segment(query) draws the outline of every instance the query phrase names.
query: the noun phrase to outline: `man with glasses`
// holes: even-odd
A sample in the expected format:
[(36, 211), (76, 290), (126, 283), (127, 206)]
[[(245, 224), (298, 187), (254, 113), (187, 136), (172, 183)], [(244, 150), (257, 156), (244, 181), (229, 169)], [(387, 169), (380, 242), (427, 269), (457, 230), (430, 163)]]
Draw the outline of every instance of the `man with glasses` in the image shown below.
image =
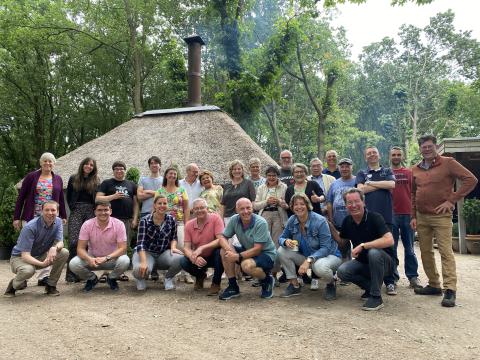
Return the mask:
[[(478, 181), (472, 173), (452, 158), (440, 156), (437, 152), (436, 137), (432, 135), (426, 135), (419, 138), (418, 143), (423, 160), (412, 167), (413, 182), (412, 189), (412, 196), (411, 227), (418, 232), (423, 267), (429, 281), (427, 287), (418, 287), (414, 289), (415, 293), (421, 295), (442, 295), (442, 290), (433, 252), (433, 235), (436, 239), (441, 258), (444, 295), (441, 305), (445, 307), (455, 307), (457, 283), (455, 259), (452, 248), (452, 215), (456, 202), (468, 194), (474, 188)], [(461, 180), (461, 185), (454, 191), (455, 180)]]
[(353, 260), (344, 263), (337, 269), (337, 276), (345, 281), (354, 283), (364, 290), (363, 299), (367, 299), (362, 308), (363, 310), (372, 311), (378, 310), (384, 306), (381, 295), (381, 288), (384, 277), (393, 274), (394, 256), (393, 247), (394, 241), (391, 233), (380, 214), (368, 211), (365, 206), (365, 198), (363, 192), (356, 188), (352, 188), (344, 193), (344, 199), (349, 215), (344, 219), (339, 233), (332, 224), (330, 228), (332, 235), (341, 247), (345, 247), (350, 241), (353, 247), (352, 252)]
[(196, 198), (192, 204), (195, 217), (187, 222), (185, 226), (184, 243), (184, 256), (181, 261), (182, 269), (195, 277), (194, 291), (203, 289), (204, 281), (207, 276), (206, 272), (209, 267), (213, 267), (214, 271), (211, 287), (208, 292), (209, 297), (217, 295), (220, 290), (221, 278), (224, 270), (220, 253), (220, 249), (219, 238), (222, 234), (224, 230), (223, 219), (216, 213), (209, 213), (206, 200), (202, 198)]
[(292, 153), (288, 150), (283, 150), (280, 154), (280, 166), (281, 164), (280, 173), (279, 180), (280, 180), (287, 185), (287, 187), (293, 184), (294, 184), (293, 171), (292, 173), (293, 159)]
[[(121, 161), (115, 161), (112, 166), (113, 174), (113, 178), (105, 180), (100, 184), (96, 197), (96, 201), (105, 202), (110, 202), (112, 211), (111, 216), (115, 217), (123, 222), (125, 226), (127, 238), (127, 247), (129, 247), (132, 233), (132, 229), (136, 228), (138, 222), (139, 208), (137, 198), (137, 185), (133, 182), (125, 179), (126, 172), (127, 168), (125, 163)], [(128, 277), (124, 274), (120, 278), (121, 281), (128, 281)], [(106, 281), (106, 278), (102, 276), (102, 282)]]

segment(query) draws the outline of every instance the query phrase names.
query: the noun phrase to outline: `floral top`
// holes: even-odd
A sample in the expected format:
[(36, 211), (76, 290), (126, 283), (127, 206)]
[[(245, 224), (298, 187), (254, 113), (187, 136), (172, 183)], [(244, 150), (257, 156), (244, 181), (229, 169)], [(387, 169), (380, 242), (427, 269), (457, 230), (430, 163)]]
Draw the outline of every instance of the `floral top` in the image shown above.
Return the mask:
[(52, 178), (46, 179), (39, 178), (36, 186), (35, 199), (35, 216), (40, 216), (42, 212), (42, 205), (47, 201), (52, 200), (53, 183)]
[(214, 185), (209, 189), (204, 189), (200, 194), (200, 198), (202, 198), (206, 200), (208, 208), (208, 212), (211, 213), (218, 213), (220, 209), (221, 205), (221, 201), (223, 194), (223, 190), (222, 186), (218, 185)]
[(177, 222), (184, 222), (184, 203), (188, 203), (188, 196), (186, 190), (182, 187), (177, 188), (175, 192), (169, 192), (163, 187), (157, 190), (158, 194), (162, 194), (166, 196), (167, 200), (168, 210), (171, 216), (172, 215)]

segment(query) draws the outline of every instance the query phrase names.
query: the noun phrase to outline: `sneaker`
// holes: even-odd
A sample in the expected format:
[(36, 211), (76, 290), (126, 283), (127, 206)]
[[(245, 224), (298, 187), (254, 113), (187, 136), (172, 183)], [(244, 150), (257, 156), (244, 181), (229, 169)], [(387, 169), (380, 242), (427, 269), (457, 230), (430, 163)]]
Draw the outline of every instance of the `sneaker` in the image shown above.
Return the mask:
[(311, 284), (312, 279), (313, 278), (309, 277), (306, 273), (302, 275), (302, 279), (304, 284)]
[(296, 296), (301, 294), (301, 288), (300, 286), (296, 287), (292, 284), (290, 283), (284, 291), (279, 297), (286, 298), (293, 296)]
[(444, 294), (444, 296), (442, 300), (441, 305), (445, 307), (453, 307), (455, 306), (456, 296), (456, 292), (450, 289), (447, 289)]
[(335, 300), (336, 298), (336, 285), (334, 281), (333, 283), (327, 284), (325, 289), (324, 298), (325, 300), (330, 301)]
[(13, 286), (13, 280), (14, 279), (10, 280), (10, 281), (4, 294), (4, 296), (9, 297), (14, 297), (15, 295), (16, 290)]
[(230, 285), (219, 295), (219, 299), (222, 300), (228, 300), (237, 297), (241, 296), (240, 295), (239, 287), (238, 286), (236, 287)]
[(48, 285), (48, 277), (48, 276), (41, 279), (38, 280), (37, 285), (38, 286), (44, 286)]
[(386, 287), (386, 294), (392, 296), (397, 295), (397, 292), (395, 284), (387, 284)]
[(288, 281), (286, 277), (286, 274), (285, 275), (284, 271), (280, 277), (279, 276), (278, 283), (286, 283)]
[(384, 305), (381, 297), (369, 297), (362, 307), (363, 310), (368, 311), (376, 311), (384, 307)]
[(218, 284), (214, 284), (212, 283), (208, 291), (207, 296), (214, 296), (218, 295), (218, 294), (220, 290), (220, 285)]
[[(185, 274), (183, 279), (186, 284), (194, 284), (195, 282), (191, 275), (187, 273)], [(203, 289), (203, 286), (202, 287)]]
[(275, 278), (271, 275), (269, 275), (263, 280), (262, 285), (261, 298), (268, 299), (273, 297), (273, 291), (275, 283)]
[(146, 289), (146, 283), (145, 279), (136, 279), (136, 287), (138, 291), (145, 291)]
[(45, 287), (45, 291), (43, 292), (47, 295), (52, 296), (59, 296), (60, 294), (58, 290), (57, 291), (56, 286), (52, 286), (47, 284)]
[(80, 282), (80, 279), (72, 272), (67, 269), (65, 280), (68, 283), (76, 283)]
[(262, 285), (260, 281), (258, 279), (254, 279), (251, 284), (252, 287), (260, 287)]
[(363, 294), (361, 295), (361, 299), (367, 299), (371, 297), (370, 293), (368, 292), (370, 291), (365, 290)]
[(95, 275), (94, 279), (88, 279), (86, 282), (85, 286), (83, 290), (85, 292), (90, 292), (96, 286), (99, 281), (98, 277)]
[(432, 286), (428, 285), (424, 287), (414, 288), (414, 293), (420, 295), (435, 295), (439, 296), (442, 295), (442, 289), (440, 288), (430, 287)]
[(175, 285), (174, 278), (165, 278), (165, 280), (164, 287), (166, 291), (170, 291), (175, 289)]
[(410, 287), (415, 289), (416, 288), (420, 288), (422, 287), (420, 282), (418, 278), (419, 277), (413, 277), (409, 279), (409, 285)]
[(204, 281), (206, 276), (204, 275), (205, 276), (200, 276), (195, 278), (194, 289), (194, 291), (198, 291), (203, 289), (204, 287)]
[(109, 285), (110, 289), (114, 291), (118, 291), (119, 289), (118, 283), (116, 279), (113, 279), (109, 277), (107, 277), (107, 284)]
[(315, 291), (317, 291), (319, 288), (319, 280), (314, 278), (311, 279), (310, 290)]

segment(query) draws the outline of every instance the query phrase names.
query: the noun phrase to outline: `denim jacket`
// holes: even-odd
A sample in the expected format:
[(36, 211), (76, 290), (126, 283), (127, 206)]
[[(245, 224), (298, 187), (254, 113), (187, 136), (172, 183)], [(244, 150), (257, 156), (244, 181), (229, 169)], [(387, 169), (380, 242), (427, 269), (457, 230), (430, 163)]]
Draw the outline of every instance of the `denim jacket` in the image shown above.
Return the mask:
[(285, 240), (290, 239), (297, 240), (299, 243), (299, 252), (306, 257), (312, 257), (315, 261), (329, 255), (341, 256), (338, 251), (337, 244), (331, 235), (326, 219), (322, 216), (312, 211), (309, 211), (307, 221), (305, 225), (306, 235), (301, 234), (300, 223), (296, 215), (291, 216), (287, 222), (284, 230), (279, 239), (279, 243), (281, 246), (285, 246)]

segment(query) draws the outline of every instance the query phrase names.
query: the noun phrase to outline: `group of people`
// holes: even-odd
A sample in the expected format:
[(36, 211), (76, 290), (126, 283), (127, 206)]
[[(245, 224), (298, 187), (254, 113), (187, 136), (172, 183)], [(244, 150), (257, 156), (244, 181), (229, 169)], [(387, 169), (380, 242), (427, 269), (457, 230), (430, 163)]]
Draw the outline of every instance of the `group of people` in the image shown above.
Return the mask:
[[(401, 238), (405, 251), (405, 274), (416, 295), (443, 295), (442, 306), (455, 306), (456, 292), (456, 269), (451, 243), (452, 213), (456, 202), (470, 192), (478, 181), (473, 174), (453, 159), (438, 155), (435, 136), (426, 135), (418, 140), (422, 161), (410, 168), (403, 167), (403, 149), (393, 146), (390, 151), (391, 167), (381, 166), (377, 147), (366, 147), (365, 152), (366, 168), (353, 175), (353, 161), (348, 158), (338, 159), (337, 151), (329, 150), (325, 155), (326, 167), (319, 158), (310, 160), (310, 170), (302, 163), (293, 163), (292, 153), (286, 149), (280, 153), (280, 166), (268, 165), (262, 177), (260, 159), (252, 158), (246, 167), (240, 160), (233, 160), (229, 167), (230, 182), (222, 187), (215, 184), (213, 174), (192, 163), (187, 166), (185, 179), (179, 180), (179, 169), (170, 165), (161, 176), (161, 160), (154, 155), (148, 161), (150, 175), (139, 178), (138, 185), (125, 179), (126, 165), (118, 160), (112, 165), (113, 177), (100, 183), (95, 160), (89, 157), (82, 161), (77, 172), (69, 178), (66, 196), (70, 212), (68, 220), (68, 250), (63, 247), (63, 224), (67, 222), (61, 178), (53, 173), (55, 158), (47, 152), (40, 159), (41, 168), (24, 177), (17, 201), (13, 225), (21, 231), (10, 260), (14, 277), (8, 285), (5, 295), (14, 296), (17, 291), (25, 288), (37, 269), (41, 269), (38, 281), (48, 295), (59, 295), (56, 286), (63, 268), (67, 263), (66, 282), (85, 281), (84, 291), (91, 292), (99, 282), (105, 282), (113, 290), (119, 290), (118, 280), (128, 280), (126, 272), (131, 265), (138, 292), (146, 290), (148, 279), (158, 279), (158, 270), (165, 271), (164, 290), (173, 290), (179, 277), (193, 284), (194, 290), (202, 290), (210, 267), (214, 271), (207, 294), (226, 300), (240, 296), (239, 274), (253, 278), (252, 285), (261, 287), (261, 298), (272, 298), (276, 282), (288, 282), (280, 297), (300, 295), (304, 285), (309, 282), (311, 290), (319, 290), (319, 279), (325, 283), (324, 299), (336, 300), (337, 281), (357, 284), (363, 291), (363, 310), (377, 310), (383, 307), (381, 288), (384, 283), (387, 295), (395, 295), (398, 273), (397, 245)], [(418, 234), (423, 265), (429, 285), (422, 287), (418, 278), (418, 264), (413, 245), (415, 229)], [(436, 237), (442, 263), (443, 290), (434, 259), (432, 236)], [(139, 227), (131, 261), (127, 254), (133, 229)], [(222, 275), (226, 277), (227, 285), (221, 290)], [(463, 184), (454, 191), (456, 179)], [(99, 279), (95, 271), (105, 271)]]

